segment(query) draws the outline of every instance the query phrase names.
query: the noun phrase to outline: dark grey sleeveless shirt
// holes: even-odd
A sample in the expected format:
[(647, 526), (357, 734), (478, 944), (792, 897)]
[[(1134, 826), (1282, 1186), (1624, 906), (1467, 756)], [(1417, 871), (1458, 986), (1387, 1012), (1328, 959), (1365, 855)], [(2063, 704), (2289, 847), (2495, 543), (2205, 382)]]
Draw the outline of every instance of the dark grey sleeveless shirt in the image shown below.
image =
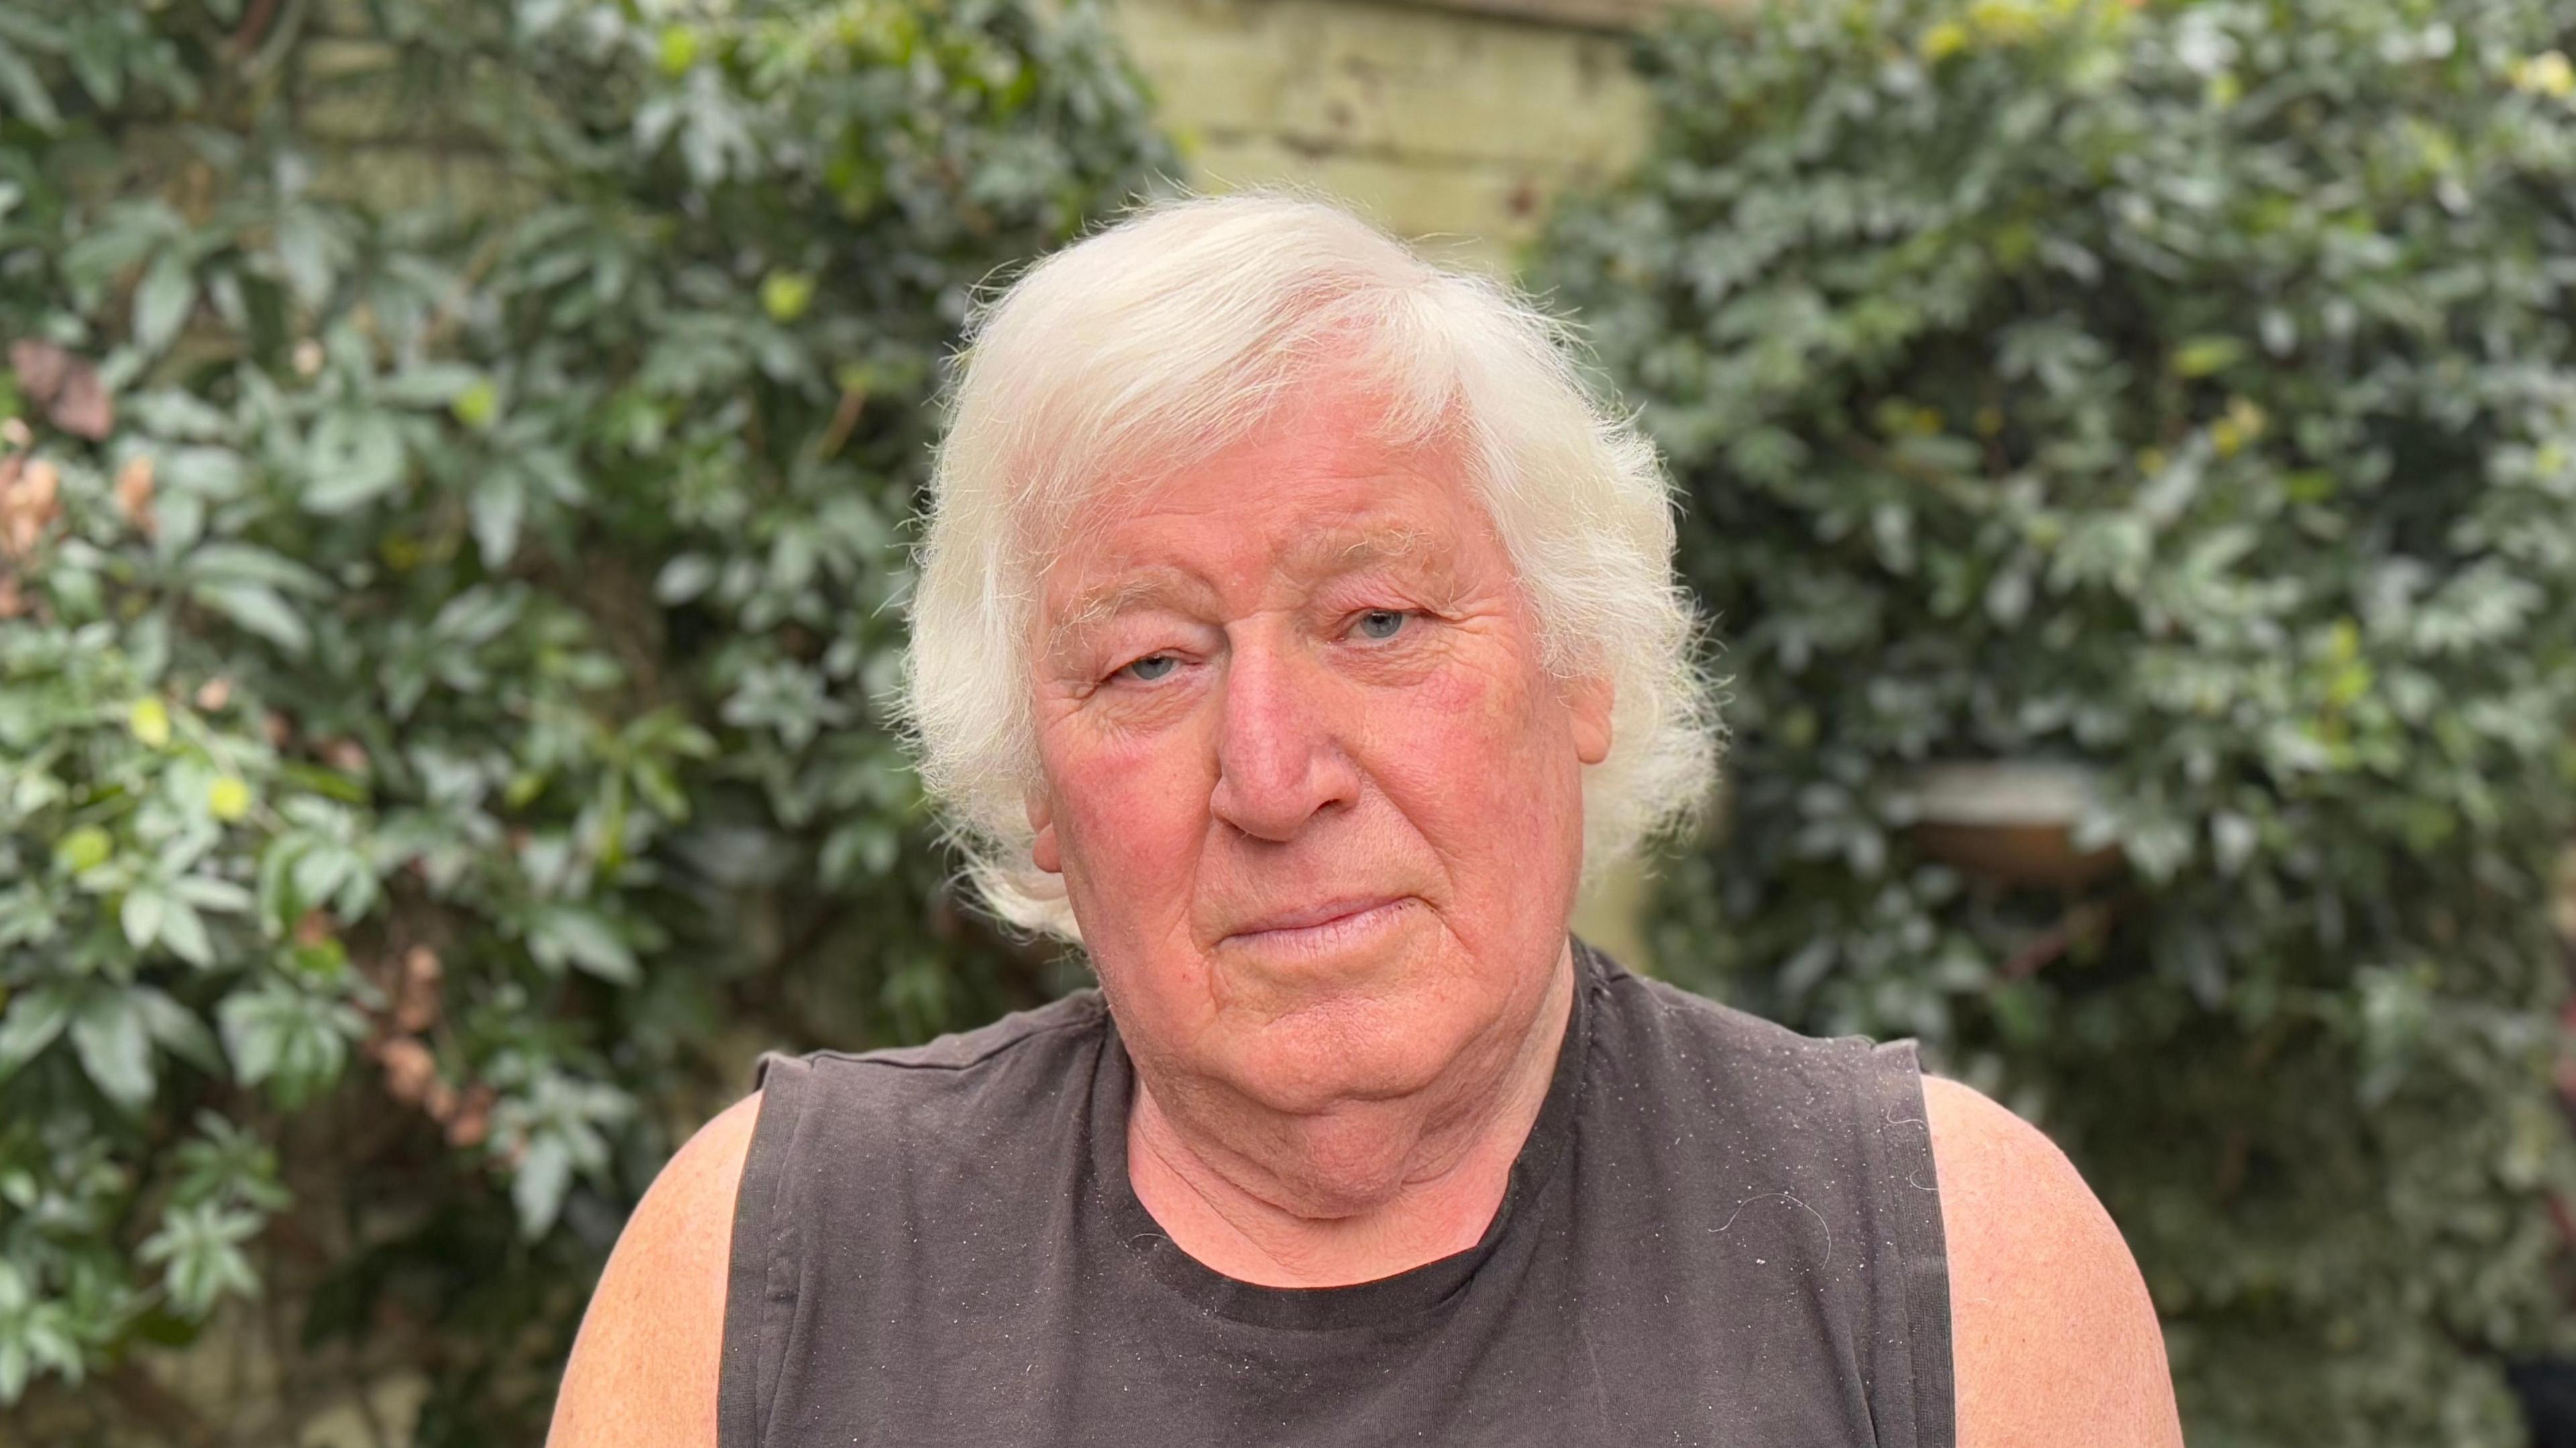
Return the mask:
[(1206, 1269), (1165, 1236), (1131, 1190), (1124, 1159), (1133, 1070), (1102, 998), (1094, 991), (906, 1051), (762, 1058), (763, 1101), (736, 1203), (719, 1402), (721, 1448), (1110, 1443), (1125, 1448), (1260, 1444), (1728, 1445), (1732, 1448), (1954, 1448), (1950, 1316), (1938, 1192), (1913, 1043), (1806, 1037), (1625, 971), (1578, 941), (1576, 1002), (1547, 1096), (1491, 1225), (1474, 1247), (1386, 1279), (1334, 1289), (1271, 1289)]

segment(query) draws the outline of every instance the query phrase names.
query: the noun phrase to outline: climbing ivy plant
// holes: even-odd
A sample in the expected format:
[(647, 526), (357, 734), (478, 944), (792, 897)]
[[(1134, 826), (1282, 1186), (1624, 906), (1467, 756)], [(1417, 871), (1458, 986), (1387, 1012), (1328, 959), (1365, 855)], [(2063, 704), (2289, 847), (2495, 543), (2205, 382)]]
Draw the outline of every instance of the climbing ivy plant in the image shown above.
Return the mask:
[(943, 360), (978, 283), (1153, 184), (1171, 162), (1094, 8), (1003, 0), (516, 0), (6, 0), (0, 11), (0, 972), (0, 1396), (42, 1442), (145, 1429), (175, 1441), (278, 1442), (331, 1402), (409, 1402), (420, 1442), (534, 1441), (590, 1275), (675, 1134), (736, 1093), (757, 1045), (912, 1040), (1049, 994), (1058, 968), (994, 941), (959, 907), (886, 713), (899, 653), (906, 538)]
[[(1685, 565), (1716, 617), (1735, 739), (1723, 831), (1666, 870), (1656, 941), (1670, 971), (1810, 1029), (1920, 1035), (1941, 1065), (2002, 1093), (2066, 1144), (2127, 1233), (2163, 1315), (2191, 1442), (2200, 1447), (2520, 1443), (2500, 1363), (2568, 1340), (2560, 1203), (2571, 1182), (2569, 1134), (2553, 1089), (2566, 970), (2548, 918), (2576, 763), (2576, 87), (2566, 9), (2522, 0), (1825, 0), (1689, 15), (1643, 48), (1658, 138), (1636, 176), (1555, 220), (1538, 278), (1585, 319), (1604, 365), (1663, 445), (1686, 491)], [(2045, 771), (2054, 805), (1967, 820), (1956, 784)], [(1964, 850), (2010, 845), (2003, 870)]]

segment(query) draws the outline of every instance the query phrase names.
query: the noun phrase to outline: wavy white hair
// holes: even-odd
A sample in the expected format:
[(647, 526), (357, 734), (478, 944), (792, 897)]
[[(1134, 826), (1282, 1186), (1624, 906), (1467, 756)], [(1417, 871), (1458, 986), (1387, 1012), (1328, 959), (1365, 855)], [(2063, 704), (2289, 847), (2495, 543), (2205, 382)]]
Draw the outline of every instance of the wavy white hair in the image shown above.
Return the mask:
[(1570, 358), (1566, 330), (1491, 280), (1441, 269), (1340, 207), (1279, 192), (1161, 201), (1036, 264), (971, 319), (919, 546), (904, 711), (919, 765), (989, 906), (1011, 923), (1079, 941), (1063, 880), (1034, 866), (1024, 793), (1038, 782), (1030, 656), (1039, 576), (1079, 510), (1103, 489), (1167, 473), (1210, 455), (1258, 425), (1288, 388), (1326, 368), (1380, 403), (1390, 443), (1441, 445), (1462, 463), (1511, 558), (1540, 633), (1543, 666), (1559, 678), (1608, 677), (1614, 690), (1611, 752), (1584, 775), (1586, 877), (1656, 833), (1695, 819), (1714, 782), (1720, 738), (1711, 688), (1695, 665), (1696, 614), (1672, 571), (1675, 531), (1667, 482), (1650, 443), (1591, 398)]

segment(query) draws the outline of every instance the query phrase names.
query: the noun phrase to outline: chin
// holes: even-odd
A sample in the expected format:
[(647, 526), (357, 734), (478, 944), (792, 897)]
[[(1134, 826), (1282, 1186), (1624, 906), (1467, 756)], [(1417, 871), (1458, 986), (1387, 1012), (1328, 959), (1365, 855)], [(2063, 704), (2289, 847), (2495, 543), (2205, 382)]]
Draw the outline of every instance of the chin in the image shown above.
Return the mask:
[(1483, 959), (1448, 930), (1438, 909), (1409, 896), (1381, 918), (1301, 931), (1224, 938), (1185, 961), (1143, 950), (1096, 959), (1131, 1049), (1159, 1059), (1162, 1068), (1182, 1080), (1195, 1079), (1265, 1111), (1288, 1117), (1364, 1116), (1372, 1104), (1410, 1101), (1412, 1111), (1436, 1106), (1443, 1081), (1529, 1001), (1518, 968)]
[(1486, 1022), (1459, 1020), (1411, 991), (1389, 995), (1342, 997), (1272, 1019), (1227, 1043), (1229, 1058), (1217, 1072), (1236, 1089), (1271, 1111), (1300, 1116), (1318, 1116), (1378, 1102), (1412, 1099), (1436, 1087), (1442, 1076), (1473, 1043)]

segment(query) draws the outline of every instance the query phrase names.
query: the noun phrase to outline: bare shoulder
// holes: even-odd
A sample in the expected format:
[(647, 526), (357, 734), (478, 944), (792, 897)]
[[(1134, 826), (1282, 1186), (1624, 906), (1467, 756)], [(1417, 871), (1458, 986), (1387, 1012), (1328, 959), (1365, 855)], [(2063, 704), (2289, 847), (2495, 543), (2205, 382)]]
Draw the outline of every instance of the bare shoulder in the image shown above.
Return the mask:
[(2111, 1448), (2178, 1448), (2182, 1441), (2159, 1324), (2142, 1276), (2116, 1225), (2070, 1161), (2044, 1134), (1974, 1088), (1928, 1075), (1923, 1084), (1939, 1182), (1950, 1274), (1959, 1448), (2051, 1448), (2072, 1442)]
[(587, 1310), (562, 1383), (548, 1438), (549, 1448), (716, 1448), (717, 1390), (734, 1204), (762, 1098), (756, 1092), (706, 1123), (664, 1167), (625, 1226)]

